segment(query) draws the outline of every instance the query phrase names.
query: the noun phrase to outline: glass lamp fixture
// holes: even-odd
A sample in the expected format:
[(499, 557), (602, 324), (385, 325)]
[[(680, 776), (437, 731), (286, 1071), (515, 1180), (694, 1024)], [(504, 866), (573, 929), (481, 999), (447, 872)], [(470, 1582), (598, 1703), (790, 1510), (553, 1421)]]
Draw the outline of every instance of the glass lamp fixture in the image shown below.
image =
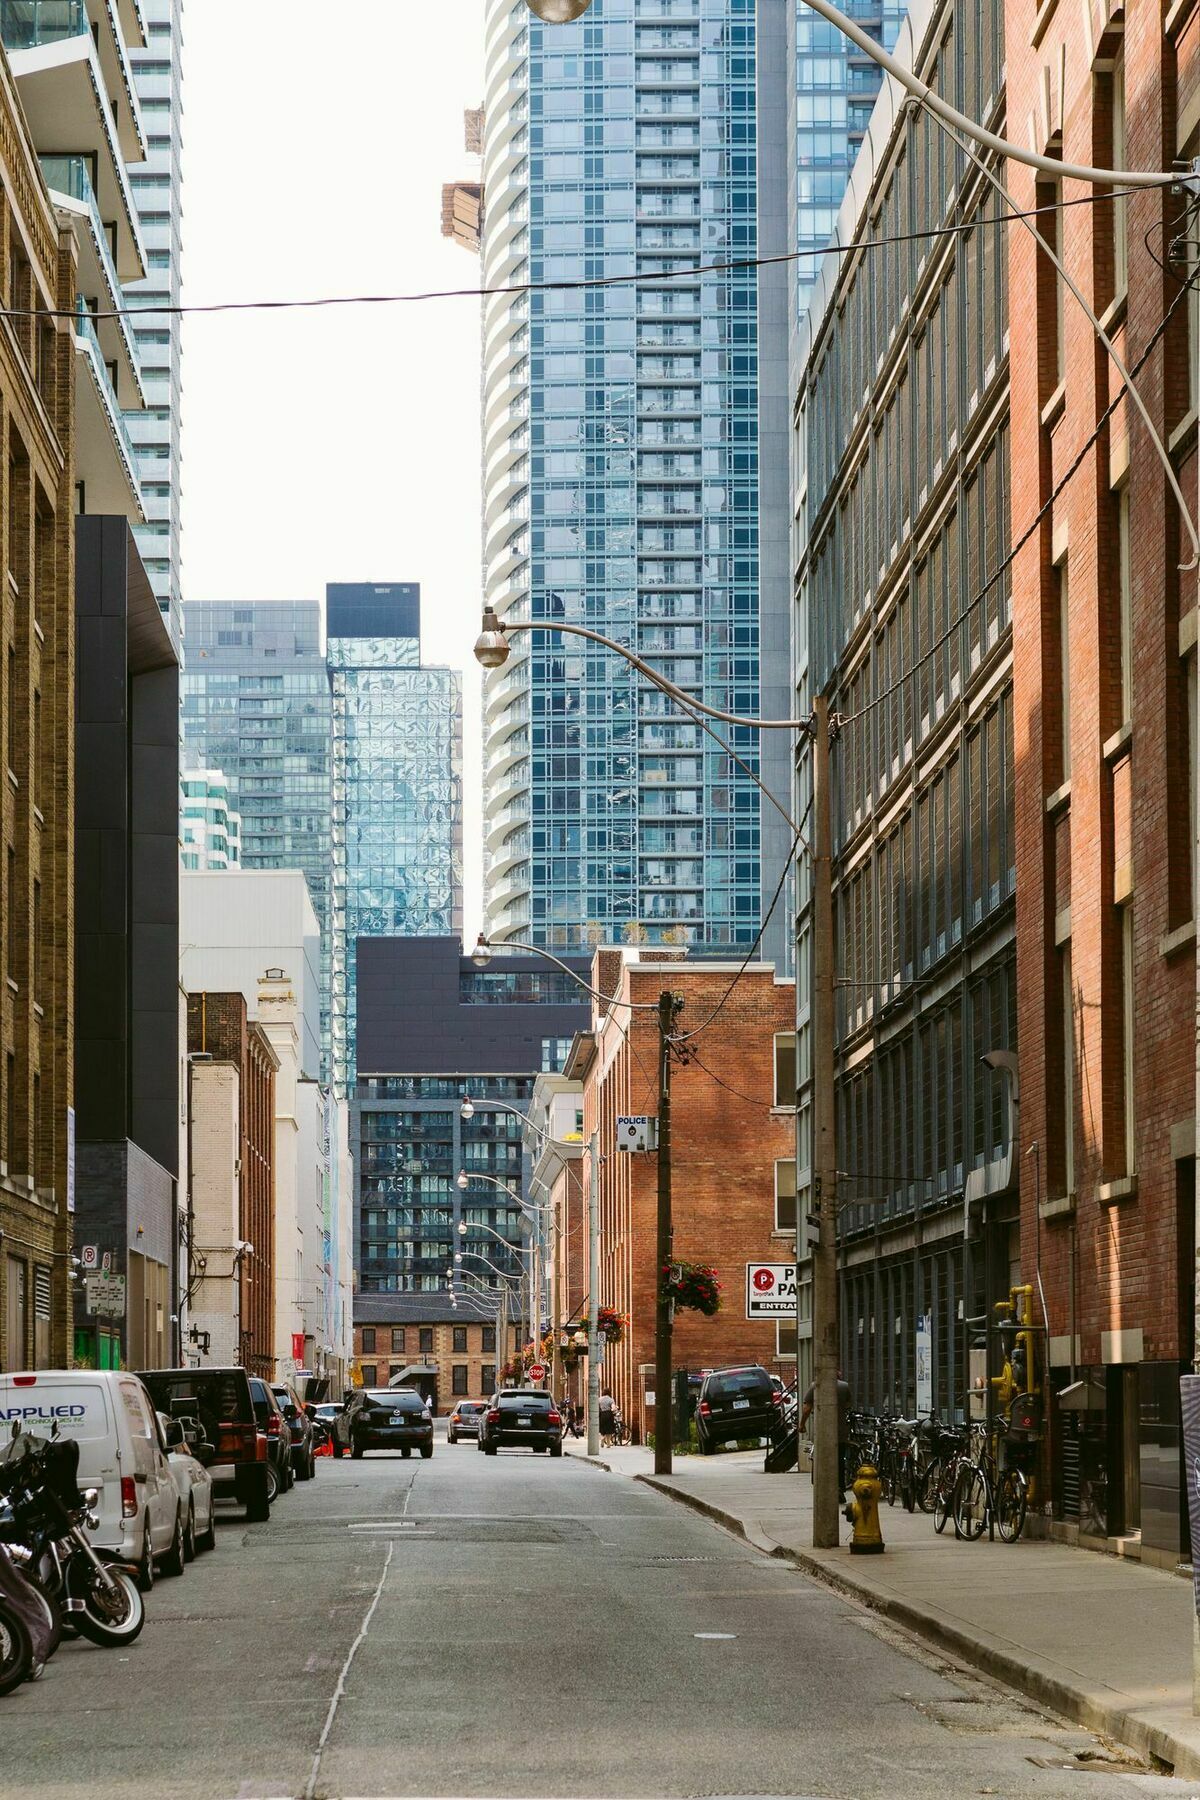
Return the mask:
[(477, 968), (483, 969), (487, 967), (491, 959), (492, 952), (490, 945), (481, 931), (475, 947), (471, 954), (471, 960)]
[(460, 1221), (458, 1228), (460, 1235), (465, 1236), (467, 1235), (468, 1228), (465, 1221)]
[(456, 1186), (461, 1190), (467, 1190), (469, 1183), (469, 1179), (465, 1170), (460, 1170), (456, 1178)]
[(582, 16), (591, 4), (591, 0), (527, 0), (527, 4), (532, 12), (543, 22), (549, 24), (557, 24), (570, 23)]
[(477, 660), (484, 668), (491, 669), (502, 667), (509, 658), (509, 645), (502, 625), (493, 607), (487, 605), (483, 610), (480, 633), (474, 645), (474, 654)]
[(460, 1118), (465, 1121), (469, 1121), (473, 1117), (476, 1109), (468, 1093), (463, 1099), (460, 1108)]

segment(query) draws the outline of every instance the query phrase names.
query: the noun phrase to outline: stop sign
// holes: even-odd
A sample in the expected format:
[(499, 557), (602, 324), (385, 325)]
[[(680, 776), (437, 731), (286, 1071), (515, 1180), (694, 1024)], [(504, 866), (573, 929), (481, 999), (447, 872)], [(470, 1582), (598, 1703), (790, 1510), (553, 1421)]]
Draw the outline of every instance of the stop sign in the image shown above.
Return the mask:
[(529, 1367), (528, 1373), (531, 1380), (536, 1381), (541, 1381), (545, 1379), (548, 1370), (544, 1364), (536, 1363)]

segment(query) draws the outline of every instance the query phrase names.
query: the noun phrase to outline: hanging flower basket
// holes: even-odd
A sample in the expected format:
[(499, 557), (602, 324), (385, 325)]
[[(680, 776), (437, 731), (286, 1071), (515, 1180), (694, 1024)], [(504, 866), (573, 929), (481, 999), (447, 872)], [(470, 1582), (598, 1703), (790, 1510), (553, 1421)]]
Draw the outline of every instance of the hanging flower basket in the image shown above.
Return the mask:
[(628, 1324), (628, 1316), (611, 1307), (601, 1306), (598, 1310), (598, 1328), (600, 1334), (610, 1346), (621, 1342), (625, 1328)]
[(720, 1310), (722, 1285), (717, 1278), (717, 1270), (712, 1266), (678, 1262), (662, 1265), (662, 1293), (679, 1309), (696, 1310), (706, 1316), (714, 1316)]

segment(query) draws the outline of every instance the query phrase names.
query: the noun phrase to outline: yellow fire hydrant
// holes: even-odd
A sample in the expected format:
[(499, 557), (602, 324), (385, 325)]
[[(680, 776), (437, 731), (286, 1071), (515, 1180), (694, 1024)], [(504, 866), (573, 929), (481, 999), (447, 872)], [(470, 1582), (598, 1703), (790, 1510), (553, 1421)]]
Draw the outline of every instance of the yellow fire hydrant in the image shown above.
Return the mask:
[(845, 1517), (852, 1523), (853, 1531), (850, 1546), (851, 1553), (864, 1554), (883, 1553), (885, 1547), (881, 1531), (879, 1506), (881, 1495), (881, 1484), (876, 1468), (868, 1463), (860, 1466), (851, 1490), (853, 1497), (845, 1508)]

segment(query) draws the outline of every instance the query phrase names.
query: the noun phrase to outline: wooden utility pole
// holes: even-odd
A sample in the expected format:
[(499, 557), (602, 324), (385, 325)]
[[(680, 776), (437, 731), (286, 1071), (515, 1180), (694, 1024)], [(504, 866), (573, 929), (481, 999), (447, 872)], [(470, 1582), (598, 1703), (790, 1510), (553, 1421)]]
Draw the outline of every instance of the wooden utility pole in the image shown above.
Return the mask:
[(828, 699), (818, 694), (814, 700), (813, 996), (812, 1003), (812, 1050), (814, 1211), (817, 1233), (812, 1252), (813, 1284), (814, 1402), (813, 1547), (836, 1547), (839, 1541), (839, 1516), (842, 1496), (839, 1466), (837, 1389), (839, 1362), (837, 1267), (837, 1182), (835, 1084), (834, 958), (829, 715)]
[(676, 1008), (675, 994), (665, 990), (660, 994), (658, 1012), (659, 1042), (659, 1081), (657, 1167), (657, 1241), (655, 1371), (655, 1474), (670, 1475), (673, 1466), (671, 1305), (664, 1273), (672, 1261), (671, 1146), (670, 1117), (671, 1036)]
[(590, 1457), (598, 1457), (600, 1449), (599, 1418), (600, 1368), (599, 1322), (600, 1248), (600, 1177), (599, 1130), (594, 1128), (589, 1141), (588, 1240), (589, 1258), (587, 1409), (587, 1450)]

